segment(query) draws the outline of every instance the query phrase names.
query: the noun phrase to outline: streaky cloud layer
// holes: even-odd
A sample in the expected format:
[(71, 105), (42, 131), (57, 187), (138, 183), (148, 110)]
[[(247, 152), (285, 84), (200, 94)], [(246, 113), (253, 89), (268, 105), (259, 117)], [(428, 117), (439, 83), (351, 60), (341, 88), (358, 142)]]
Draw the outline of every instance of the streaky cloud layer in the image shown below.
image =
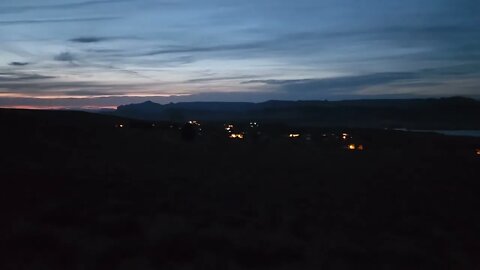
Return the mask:
[(40, 2), (32, 0), (0, 2), (0, 106), (79, 107), (108, 107), (150, 99), (159, 102), (204, 100), (213, 101), (263, 101), (271, 99), (338, 99), (383, 97), (426, 97), (462, 95), (480, 97), (480, 2), (476, 0), (414, 0), (394, 1), (372, 0), (327, 0), (323, 1), (307, 0), (292, 1), (282, 0), (237, 1), (211, 0), (200, 1), (188, 0), (171, 1), (143, 0), (49, 0)]

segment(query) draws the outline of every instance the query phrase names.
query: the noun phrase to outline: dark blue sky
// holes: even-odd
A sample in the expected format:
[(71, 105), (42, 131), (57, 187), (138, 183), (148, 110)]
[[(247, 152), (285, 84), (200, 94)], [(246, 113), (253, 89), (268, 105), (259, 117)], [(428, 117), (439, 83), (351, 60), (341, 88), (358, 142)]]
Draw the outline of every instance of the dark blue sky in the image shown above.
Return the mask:
[(147, 100), (162, 102), (195, 100), (242, 101), (262, 101), (270, 99), (332, 99), (452, 96), (452, 95), (480, 96), (480, 1), (476, 0), (253, 0), (236, 1), (226, 0), (5, 0), (0, 2), (0, 107), (106, 107)]

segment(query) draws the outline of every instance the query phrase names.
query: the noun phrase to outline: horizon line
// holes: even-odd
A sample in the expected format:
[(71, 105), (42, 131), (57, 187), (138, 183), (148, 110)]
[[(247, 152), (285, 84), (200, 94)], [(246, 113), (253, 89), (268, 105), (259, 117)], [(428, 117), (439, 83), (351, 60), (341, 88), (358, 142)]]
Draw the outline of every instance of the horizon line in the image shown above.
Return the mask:
[(292, 100), (272, 99), (258, 102), (242, 101), (203, 101), (199, 100), (195, 101), (184, 101), (160, 103), (149, 100), (146, 100), (142, 102), (121, 104), (119, 105), (88, 105), (82, 106), (42, 105), (0, 105), (0, 109), (32, 110), (59, 110), (82, 111), (116, 110), (122, 106), (141, 104), (149, 102), (160, 105), (188, 103), (236, 103), (259, 104), (270, 102), (337, 102), (360, 101), (376, 101), (399, 100), (418, 100), (447, 99), (460, 98), (480, 101), (479, 97), (461, 96), (455, 96), (425, 97), (404, 97), (388, 98), (384, 97), (380, 98), (358, 98), (335, 100), (324, 99), (298, 100)]

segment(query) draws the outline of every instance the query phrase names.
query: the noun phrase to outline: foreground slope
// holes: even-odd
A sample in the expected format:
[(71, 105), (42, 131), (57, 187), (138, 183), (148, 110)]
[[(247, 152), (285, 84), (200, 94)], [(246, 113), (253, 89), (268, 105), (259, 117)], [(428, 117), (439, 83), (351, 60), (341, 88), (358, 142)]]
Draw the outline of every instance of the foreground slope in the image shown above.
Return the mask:
[[(0, 203), (3, 221), (0, 225), (1, 269), (441, 269), (474, 269), (479, 266), (480, 220), (478, 215), (480, 160), (474, 153), (474, 147), (480, 145), (477, 138), (453, 138), (431, 134), (417, 134), (379, 130), (349, 130), (370, 140), (364, 152), (351, 152), (344, 149), (329, 148), (318, 142), (294, 142), (284, 139), (273, 139), (260, 143), (226, 140), (209, 133), (191, 142), (183, 142), (177, 129), (114, 128), (117, 118), (67, 112), (40, 112), (24, 111), (6, 116), (0, 110), (2, 154), (0, 158)], [(68, 132), (57, 133), (73, 123), (75, 127)]]

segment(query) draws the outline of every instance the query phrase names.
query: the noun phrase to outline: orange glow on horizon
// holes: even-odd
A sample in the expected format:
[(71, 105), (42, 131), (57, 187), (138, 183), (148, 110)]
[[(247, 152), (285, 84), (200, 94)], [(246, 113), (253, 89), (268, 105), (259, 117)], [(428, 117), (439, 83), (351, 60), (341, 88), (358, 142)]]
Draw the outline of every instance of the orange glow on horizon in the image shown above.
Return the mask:
[(47, 95), (37, 96), (25, 94), (4, 93), (0, 93), (0, 97), (7, 98), (22, 98), (39, 99), (43, 100), (44, 99), (87, 99), (104, 98), (133, 97), (139, 98), (164, 97), (178, 97), (189, 96), (192, 94), (164, 94), (152, 93), (154, 94), (146, 93), (128, 93), (117, 95), (67, 95), (69, 94), (63, 95)]
[(117, 109), (117, 106), (81, 106), (77, 107), (67, 106), (47, 106), (37, 105), (39, 106), (31, 105), (3, 105), (5, 106), (0, 105), (0, 108), (7, 109), (15, 109), (36, 110), (91, 110), (112, 109)]
[[(53, 100), (49, 103), (55, 103), (57, 99), (60, 103), (63, 100), (89, 100), (87, 101), (103, 98), (149, 98), (160, 97), (158, 98), (175, 97), (189, 96), (192, 94), (164, 94), (152, 93), (154, 94), (146, 93), (129, 93), (118, 95), (96, 95), (88, 96), (84, 95), (80, 96), (64, 95), (45, 95), (37, 96), (25, 94), (5, 93), (0, 93), (0, 98), (15, 99), (47, 100)], [(0, 108), (11, 109), (19, 109), (42, 110), (88, 110), (111, 109), (115, 109), (122, 104), (114, 105), (81, 105), (77, 106), (73, 105), (27, 105), (19, 104), (17, 105), (0, 105)], [(21, 103), (21, 100), (17, 103)]]

